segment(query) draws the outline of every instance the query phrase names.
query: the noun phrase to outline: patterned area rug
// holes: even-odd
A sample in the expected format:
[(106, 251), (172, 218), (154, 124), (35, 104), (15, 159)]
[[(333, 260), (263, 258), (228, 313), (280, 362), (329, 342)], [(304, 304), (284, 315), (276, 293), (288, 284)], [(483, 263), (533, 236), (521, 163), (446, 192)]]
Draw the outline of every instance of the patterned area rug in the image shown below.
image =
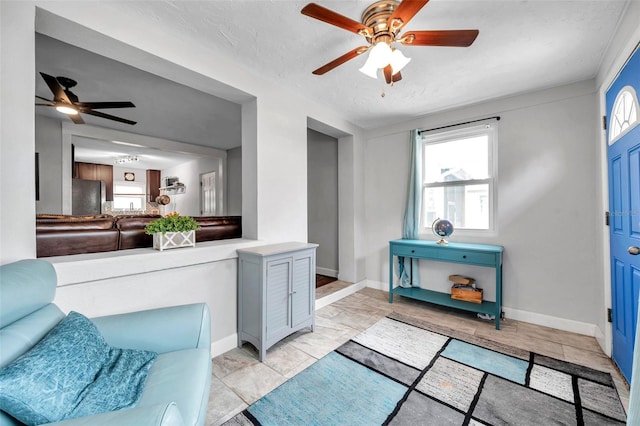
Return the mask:
[(225, 425), (438, 425), (599, 425), (625, 425), (626, 416), (610, 374), (475, 337), (394, 312), (271, 392), (229, 421)]

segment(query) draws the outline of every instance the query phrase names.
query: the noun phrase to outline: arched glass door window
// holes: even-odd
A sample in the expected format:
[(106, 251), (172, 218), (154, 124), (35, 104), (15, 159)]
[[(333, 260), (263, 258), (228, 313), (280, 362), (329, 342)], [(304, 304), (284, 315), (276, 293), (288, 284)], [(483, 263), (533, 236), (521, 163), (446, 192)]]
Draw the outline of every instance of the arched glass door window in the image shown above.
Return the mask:
[(612, 111), (609, 126), (609, 145), (613, 144), (619, 138), (633, 128), (638, 123), (638, 100), (634, 88), (630, 86), (625, 86), (620, 91), (616, 97)]

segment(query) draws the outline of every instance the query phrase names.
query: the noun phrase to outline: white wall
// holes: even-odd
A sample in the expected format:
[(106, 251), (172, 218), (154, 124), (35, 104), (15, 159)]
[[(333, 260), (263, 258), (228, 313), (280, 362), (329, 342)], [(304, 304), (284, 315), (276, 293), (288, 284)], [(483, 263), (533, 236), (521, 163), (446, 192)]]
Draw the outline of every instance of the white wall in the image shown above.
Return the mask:
[[(186, 268), (177, 268), (165, 269), (143, 274), (107, 279), (98, 283), (92, 282), (59, 287), (54, 301), (63, 311), (78, 310), (80, 305), (84, 314), (91, 317), (192, 303), (207, 302), (212, 313), (212, 342), (219, 342), (236, 334), (236, 323), (227, 319), (236, 317), (236, 290), (233, 279), (237, 276), (237, 259), (232, 259), (190, 266)], [(110, 299), (113, 294), (122, 294), (126, 293), (130, 296), (122, 300), (115, 306), (104, 305), (101, 301)], [(189, 279), (184, 278), (187, 271)], [(227, 346), (221, 353), (229, 349)], [(91, 297), (87, 298), (88, 293)]]
[[(628, 3), (623, 19), (618, 26), (618, 30), (609, 46), (596, 79), (599, 90), (599, 106), (600, 116), (606, 116), (605, 94), (608, 88), (626, 61), (637, 47), (640, 42), (640, 28), (638, 24), (640, 20), (640, 2), (634, 1)], [(609, 241), (609, 227), (601, 227), (599, 235), (602, 247), (602, 261), (604, 265), (601, 292), (598, 299), (604, 299), (604, 306), (608, 308), (612, 306), (611, 301), (611, 279)], [(599, 164), (601, 196), (600, 201), (600, 211), (609, 211), (608, 190), (608, 177), (606, 132), (599, 126), (600, 146), (598, 164)], [(604, 336), (598, 339), (607, 355), (612, 354), (612, 330), (611, 323), (607, 323), (607, 314), (603, 311), (597, 326), (604, 331)]]
[(43, 213), (60, 214), (62, 210), (62, 136), (60, 121), (42, 116), (36, 116), (35, 125), (35, 140), (36, 150), (39, 154), (40, 173), (40, 200), (36, 202), (36, 212), (39, 214)]
[[(311, 117), (340, 131), (348, 141), (345, 145), (351, 163), (343, 165), (346, 191), (340, 195), (344, 202), (344, 235), (350, 238), (340, 242), (346, 247), (344, 269), (350, 277), (364, 277), (364, 257), (359, 251), (362, 231), (358, 228), (363, 221), (355, 214), (362, 214), (361, 202), (354, 194), (362, 194), (359, 158), (356, 154), (363, 145), (362, 130), (348, 122), (330, 108), (299, 97), (289, 86), (279, 87), (211, 50), (210, 46), (156, 25), (151, 17), (148, 21), (125, 14), (110, 2), (57, 2), (25, 0), (21, 2), (0, 2), (2, 87), (0, 105), (12, 104), (11, 110), (3, 108), (0, 124), (2, 138), (0, 184), (0, 264), (35, 256), (34, 115), (33, 97), (23, 95), (35, 92), (34, 82), (35, 20), (40, 32), (186, 85), (242, 104), (242, 202), (243, 232), (249, 237), (272, 242), (287, 240), (307, 241), (306, 149), (307, 118)], [(92, 311), (99, 305), (105, 314), (119, 311), (123, 301), (134, 301), (144, 297), (145, 291), (154, 291), (153, 306), (175, 303), (176, 297), (183, 297), (177, 281), (166, 282), (149, 270), (134, 279), (144, 283), (146, 290), (142, 292), (133, 285), (121, 285), (122, 278), (105, 283), (87, 278), (77, 287), (60, 290), (59, 301), (69, 292), (74, 292), (68, 301), (77, 311)], [(180, 279), (183, 283), (202, 283), (206, 274), (194, 264), (181, 272)], [(235, 329), (235, 313), (225, 311), (224, 315), (214, 315), (214, 330)], [(215, 282), (226, 289), (236, 288), (236, 275), (230, 272), (216, 276)], [(123, 256), (112, 273), (135, 266), (137, 261), (132, 256)], [(89, 263), (80, 262), (76, 276), (90, 275), (94, 272)], [(222, 297), (215, 301), (230, 306), (236, 301)], [(152, 259), (163, 257), (168, 253), (149, 253)], [(191, 257), (197, 251), (188, 251), (184, 256)], [(197, 299), (204, 300), (204, 295), (198, 292)]]
[(338, 162), (338, 140), (332, 137), (313, 130), (309, 129), (307, 144), (308, 150), (307, 154), (308, 216), (308, 225), (309, 241), (320, 245), (316, 250), (316, 258), (317, 272), (326, 275), (337, 277), (339, 265), (338, 250)]
[[(257, 241), (237, 240), (231, 244), (229, 240), (200, 243), (194, 248), (169, 250), (162, 253), (149, 249), (136, 249), (111, 253), (100, 258), (90, 255), (65, 256), (51, 259), (58, 276), (58, 287), (54, 301), (64, 312), (75, 310), (92, 317), (184, 304), (206, 302), (211, 310), (212, 349), (214, 356), (225, 352), (237, 346), (236, 324), (237, 310), (236, 296), (237, 258), (236, 248), (245, 248), (257, 245)], [(122, 262), (122, 258), (130, 258), (133, 262)]]
[[(455, 232), (449, 240), (498, 244), (505, 246), (503, 272), (503, 301), (511, 316), (543, 321), (545, 316), (568, 320), (564, 326), (593, 335), (603, 308), (600, 294), (602, 268), (600, 243), (595, 230), (603, 216), (598, 209), (599, 186), (598, 173), (597, 99), (593, 80), (581, 83), (509, 98), (426, 117), (391, 129), (372, 132), (366, 146), (365, 187), (366, 228), (368, 232), (367, 278), (388, 285), (388, 241), (401, 237), (402, 221), (408, 175), (409, 153), (409, 130), (413, 128), (425, 129), (495, 115), (501, 116), (498, 126), (498, 191), (497, 232), (495, 236), (479, 237), (462, 236)], [(476, 277), (490, 300), (495, 294), (493, 284), (495, 276), (490, 269), (423, 262), (421, 279), (431, 288), (448, 292), (448, 273), (462, 273)], [(428, 230), (422, 238), (429, 239), (435, 238)], [(531, 318), (530, 313), (536, 313), (539, 318)]]
[[(199, 188), (200, 174), (210, 171), (217, 171), (219, 177), (225, 168), (226, 151), (218, 149), (168, 140), (100, 127), (87, 125), (78, 126), (36, 114), (35, 125), (35, 139), (36, 151), (40, 152), (40, 169), (41, 201), (37, 202), (37, 213), (71, 214), (71, 145), (75, 136), (107, 140), (125, 141), (168, 152), (187, 152), (201, 156), (199, 160), (179, 165), (162, 171), (162, 176), (178, 175), (184, 184), (188, 181), (191, 191), (184, 195), (177, 195), (180, 205), (182, 214), (199, 215), (200, 204)], [(114, 181), (123, 181), (123, 171), (135, 171), (137, 183), (146, 183), (146, 170), (129, 166), (114, 166)], [(225, 202), (224, 195), (226, 176), (218, 180), (217, 192), (220, 197), (221, 213), (223, 215)]]
[(125, 181), (124, 174), (129, 172), (134, 173), (134, 184), (144, 185), (146, 191), (146, 169), (134, 166), (124, 165), (117, 165), (113, 164), (113, 179), (114, 185), (117, 181), (117, 183), (125, 183), (131, 181)]
[[(121, 13), (112, 5), (103, 3), (28, 1), (0, 3), (1, 58), (0, 104), (13, 106), (3, 109), (0, 118), (0, 264), (35, 256), (33, 155), (35, 151), (33, 98), (23, 96), (34, 91), (34, 24), (37, 6), (46, 14), (39, 21), (39, 30), (46, 34), (208, 92), (242, 103), (243, 124), (242, 187), (243, 226), (247, 236), (268, 240), (306, 240), (306, 133), (308, 116), (339, 130), (340, 272), (349, 282), (365, 278), (386, 283), (386, 243), (400, 234), (402, 200), (396, 203), (406, 181), (406, 156), (403, 157), (409, 129), (434, 127), (500, 113), (500, 163), (508, 168), (500, 171), (499, 203), (503, 211), (499, 219), (499, 233), (491, 242), (505, 244), (505, 305), (515, 310), (591, 324), (602, 323), (602, 292), (603, 266), (601, 217), (602, 183), (598, 178), (598, 111), (593, 81), (441, 113), (371, 132), (365, 147), (362, 130), (343, 120), (327, 106), (317, 105), (238, 66), (231, 59), (212, 54), (209, 47), (154, 25), (151, 16), (148, 21)], [(381, 189), (374, 186), (382, 172), (373, 169), (384, 154), (386, 181), (399, 184), (393, 192), (389, 183)], [(544, 233), (544, 220), (565, 220), (563, 231), (554, 235)], [(115, 309), (121, 299), (131, 296), (124, 288), (121, 294), (113, 294), (101, 302)], [(630, 13), (620, 28), (632, 26), (638, 17), (636, 2), (631, 2)], [(621, 55), (629, 53), (624, 40), (619, 40), (612, 63), (620, 63)], [(79, 300), (90, 300), (92, 291), (89, 287)], [(373, 189), (384, 196), (373, 197)], [(558, 158), (567, 164), (558, 166)]]
[(0, 126), (0, 264), (35, 256), (36, 251), (35, 238), (35, 175), (34, 158), (35, 154), (34, 107), (33, 96), (24, 96), (35, 92), (35, 82), (33, 76), (35, 66), (34, 51), (34, 7), (28, 3), (2, 1), (0, 5), (0, 40), (1, 44), (0, 59), (0, 101), (1, 108)]
[(227, 215), (234, 216), (240, 216), (242, 213), (242, 147), (227, 150)]
[[(291, 87), (276, 85), (218, 53), (201, 40), (189, 39), (190, 35), (157, 26), (152, 18), (127, 15), (110, 2), (91, 3), (43, 2), (25, 2), (40, 7), (37, 19), (39, 31), (61, 40), (132, 65), (208, 93), (243, 104), (243, 222), (247, 222), (247, 230), (255, 229), (255, 236), (264, 239), (289, 240), (306, 240), (306, 139), (306, 123), (309, 116), (354, 136), (355, 143), (360, 144), (361, 130), (344, 120), (330, 108), (299, 97)], [(245, 166), (245, 160), (254, 165), (258, 179), (244, 179), (250, 173)], [(255, 113), (246, 117), (246, 105), (255, 105)], [(282, 169), (302, 179), (285, 178)], [(286, 213), (281, 215), (282, 203), (288, 206)], [(120, 22), (116, 28), (107, 22)], [(246, 139), (251, 134), (255, 142)], [(244, 188), (250, 184), (256, 189)]]
[[(226, 158), (203, 158), (180, 164), (170, 168), (161, 171), (161, 177), (172, 176), (179, 177), (179, 181), (185, 185), (186, 189), (185, 193), (179, 194), (169, 194), (171, 201), (164, 213), (171, 211), (176, 211), (182, 215), (197, 216), (201, 216), (200, 193), (200, 182), (202, 174), (210, 172), (216, 172), (216, 190), (217, 204), (222, 210), (224, 207), (224, 199), (223, 195), (225, 186), (222, 172), (225, 168)], [(221, 209), (218, 215), (223, 214)]]

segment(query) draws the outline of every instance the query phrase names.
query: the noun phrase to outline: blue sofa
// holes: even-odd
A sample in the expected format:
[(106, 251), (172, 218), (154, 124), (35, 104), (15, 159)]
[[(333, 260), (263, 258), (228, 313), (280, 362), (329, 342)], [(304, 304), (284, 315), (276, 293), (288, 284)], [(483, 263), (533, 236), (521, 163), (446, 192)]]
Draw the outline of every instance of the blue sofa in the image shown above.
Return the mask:
[[(201, 425), (205, 424), (211, 379), (210, 324), (210, 314), (206, 304), (192, 304), (100, 317), (91, 319), (106, 342), (113, 347), (151, 351), (158, 353), (149, 370), (140, 398), (134, 407), (64, 420), (54, 424), (74, 426), (79, 425)], [(33, 259), (0, 266), (0, 368), (7, 366), (17, 358), (26, 353), (66, 316), (53, 302), (58, 280), (53, 266), (46, 261)], [(6, 413), (0, 410), (0, 426), (13, 426), (22, 424)]]

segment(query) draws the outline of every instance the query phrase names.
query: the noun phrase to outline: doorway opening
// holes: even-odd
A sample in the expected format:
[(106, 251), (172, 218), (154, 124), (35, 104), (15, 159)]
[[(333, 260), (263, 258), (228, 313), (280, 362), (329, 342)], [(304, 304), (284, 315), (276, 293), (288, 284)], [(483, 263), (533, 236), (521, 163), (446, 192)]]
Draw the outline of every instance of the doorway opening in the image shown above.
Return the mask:
[(316, 288), (329, 284), (337, 279), (339, 271), (339, 254), (338, 175), (338, 139), (311, 129), (307, 129), (307, 191), (308, 241), (319, 245), (316, 251), (316, 271), (317, 275)]

